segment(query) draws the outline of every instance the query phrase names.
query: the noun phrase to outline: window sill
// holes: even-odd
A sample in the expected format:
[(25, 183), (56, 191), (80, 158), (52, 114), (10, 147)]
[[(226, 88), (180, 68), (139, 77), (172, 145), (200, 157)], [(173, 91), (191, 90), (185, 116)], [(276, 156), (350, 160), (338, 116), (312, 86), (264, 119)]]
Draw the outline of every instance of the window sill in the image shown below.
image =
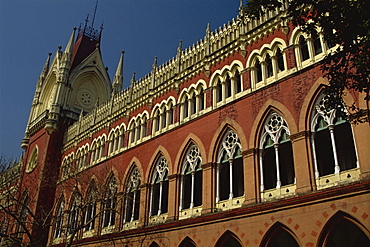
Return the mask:
[(61, 237), (57, 237), (59, 238), (55, 238), (53, 239), (51, 244), (54, 245), (59, 244), (63, 242), (63, 238)]
[(108, 234), (113, 232), (115, 228), (115, 225), (110, 225), (112, 226), (109, 226), (102, 228), (101, 233), (101, 235)]
[(139, 224), (139, 220), (135, 220), (130, 222), (125, 222), (123, 226), (123, 230), (122, 228), (123, 231), (128, 230), (134, 229), (138, 228)]
[(169, 214), (165, 213), (163, 214), (162, 214), (154, 216), (150, 216), (149, 219), (149, 223), (150, 225), (164, 223), (166, 220), (168, 215)]
[(84, 231), (83, 234), (82, 238), (88, 238), (94, 236), (95, 231), (93, 230), (95, 229), (90, 229), (92, 230)]
[(187, 219), (188, 218), (197, 217), (201, 215), (202, 207), (203, 206), (197, 206), (199, 207), (190, 208), (181, 210), (179, 213), (179, 220)]
[(355, 169), (346, 170), (341, 172), (337, 174), (331, 174), (324, 176), (316, 178), (316, 183), (318, 191), (319, 190), (338, 185), (340, 184), (353, 182), (359, 180), (360, 176), (360, 168), (353, 168)]
[(217, 202), (216, 205), (216, 209), (224, 210), (228, 210), (232, 209), (239, 208), (241, 207), (244, 201), (244, 194), (243, 196), (237, 197), (230, 199), (225, 200)]
[(287, 185), (280, 187), (282, 188), (277, 188), (266, 190), (262, 192), (261, 193), (261, 199), (263, 202), (266, 201), (278, 199), (293, 195), (295, 194), (296, 186), (295, 184), (289, 184), (291, 185)]

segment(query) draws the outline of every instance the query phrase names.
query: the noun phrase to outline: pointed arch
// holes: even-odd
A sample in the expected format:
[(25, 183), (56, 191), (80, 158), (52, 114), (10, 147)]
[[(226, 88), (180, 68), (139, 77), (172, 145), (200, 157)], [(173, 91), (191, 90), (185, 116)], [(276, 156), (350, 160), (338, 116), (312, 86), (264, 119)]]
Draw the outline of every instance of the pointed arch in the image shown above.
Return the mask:
[(311, 110), (310, 122), (311, 140), (312, 152), (314, 164), (315, 178), (333, 174), (338, 174), (344, 171), (359, 168), (359, 164), (353, 134), (352, 127), (345, 117), (347, 114), (344, 104), (340, 104), (334, 109), (328, 108), (326, 103), (329, 96), (321, 92), (315, 100)]
[(139, 215), (140, 193), (140, 186), (142, 182), (142, 179), (140, 171), (136, 165), (135, 163), (132, 163), (125, 183), (124, 184), (125, 191), (123, 191), (124, 193), (124, 208), (123, 217), (124, 223), (129, 222), (131, 222), (139, 219)]
[(196, 245), (194, 241), (190, 238), (189, 237), (185, 237), (183, 241), (180, 243), (179, 247), (196, 247)]
[(292, 231), (280, 222), (276, 222), (273, 226), (271, 226), (262, 239), (260, 247), (282, 247), (286, 246), (293, 247), (297, 247), (301, 246), (299, 243), (298, 239)]
[(145, 177), (148, 179), (144, 181), (147, 183), (151, 183), (151, 177), (152, 177), (154, 172), (155, 172), (155, 163), (161, 155), (166, 159), (168, 168), (168, 172), (169, 174), (173, 174), (173, 165), (172, 167), (171, 157), (168, 151), (161, 145), (159, 145), (155, 151), (149, 162), (149, 169), (147, 169)]
[(70, 198), (68, 207), (69, 211), (68, 220), (68, 224), (67, 235), (70, 235), (76, 231), (78, 226), (78, 223), (80, 215), (81, 201), (82, 197), (79, 191), (77, 190), (78, 189), (74, 190)]
[(240, 240), (235, 234), (228, 230), (219, 238), (219, 239), (216, 244), (215, 247), (241, 247), (244, 245), (242, 245)]
[(230, 118), (226, 117), (216, 130), (211, 142), (209, 149), (210, 154), (209, 152), (207, 163), (212, 162), (216, 162), (217, 160), (217, 151), (219, 147), (221, 139), (228, 128), (233, 129), (238, 136), (240, 141), (240, 143), (243, 148), (243, 150), (247, 150), (248, 145), (243, 129), (239, 124), (239, 123), (234, 120)]
[(284, 116), (271, 109), (264, 121), (262, 128), (258, 147), (259, 151), (260, 175), (260, 184), (261, 192), (271, 189), (278, 189), (283, 186), (290, 185), (295, 183), (295, 176), (292, 144), (290, 140), (290, 131), (289, 126), (285, 120)]
[(96, 212), (97, 212), (96, 207), (97, 201), (99, 197), (98, 194), (98, 190), (97, 185), (95, 179), (91, 179), (89, 186), (85, 194), (85, 202), (83, 216), (83, 220), (84, 226), (85, 224), (84, 231), (94, 230), (93, 229), (95, 228), (95, 224)]
[(198, 136), (192, 133), (189, 133), (187, 137), (184, 140), (181, 146), (180, 147), (175, 159), (174, 166), (175, 166), (173, 170), (174, 172), (179, 173), (181, 172), (181, 162), (183, 159), (186, 151), (190, 144), (193, 143), (199, 148), (200, 153), (201, 157), (204, 162), (208, 160), (207, 159), (206, 150), (202, 141)]
[(333, 215), (325, 225), (322, 231), (319, 236), (318, 245), (316, 246), (331, 247), (349, 247), (366, 246), (370, 246), (370, 233), (368, 229), (352, 216), (342, 211), (338, 211), (337, 213)]
[(108, 177), (105, 184), (104, 188), (104, 194), (102, 204), (103, 215), (102, 222), (102, 228), (106, 227), (113, 226), (115, 225), (116, 211), (116, 206), (118, 187), (118, 180), (113, 171), (112, 171)]
[(261, 134), (261, 133), (263, 129), (262, 127), (269, 113), (273, 110), (277, 112), (283, 116), (289, 127), (291, 134), (291, 135), (297, 133), (298, 131), (296, 122), (292, 114), (285, 105), (278, 101), (269, 98), (261, 108), (254, 121), (250, 132), (250, 140), (249, 142), (252, 147), (258, 147)]
[(184, 151), (181, 161), (181, 167), (179, 171), (180, 175), (180, 210), (192, 208), (197, 207), (202, 205), (202, 193), (203, 189), (202, 168), (202, 158), (198, 146), (191, 140), (190, 140)]
[(53, 224), (54, 229), (53, 234), (53, 238), (59, 238), (62, 236), (63, 228), (63, 223), (64, 213), (65, 207), (64, 209), (65, 202), (64, 197), (62, 194), (58, 199), (55, 210), (54, 217), (54, 226)]
[(159, 151), (152, 165), (152, 169), (151, 176), (149, 176), (150, 190), (150, 197), (149, 216), (154, 216), (163, 214), (168, 212), (168, 196), (169, 182), (168, 177), (169, 173), (168, 162), (165, 156)]
[(299, 131), (310, 129), (310, 118), (316, 99), (323, 89), (329, 83), (327, 79), (322, 77), (320, 77), (313, 83), (311, 87), (308, 91), (303, 101), (302, 106), (300, 111), (299, 122)]
[(242, 146), (240, 141), (239, 136), (231, 127), (226, 127), (222, 133), (219, 139), (215, 158), (216, 166), (216, 203), (229, 199), (230, 200), (242, 196), (244, 193), (244, 173), (242, 153)]

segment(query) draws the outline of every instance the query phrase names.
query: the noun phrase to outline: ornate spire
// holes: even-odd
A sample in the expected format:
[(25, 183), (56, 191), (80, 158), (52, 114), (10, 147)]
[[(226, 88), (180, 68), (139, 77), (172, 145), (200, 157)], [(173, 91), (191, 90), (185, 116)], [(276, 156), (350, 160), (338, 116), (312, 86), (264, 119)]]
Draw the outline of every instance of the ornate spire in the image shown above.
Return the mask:
[(152, 70), (151, 74), (152, 78), (150, 86), (150, 89), (153, 89), (155, 85), (155, 74), (158, 67), (157, 62), (157, 57), (155, 57), (154, 60), (154, 62), (152, 66)]
[(129, 102), (132, 102), (133, 89), (135, 81), (136, 81), (135, 76), (136, 76), (136, 72), (134, 72), (132, 77), (130, 81), (129, 98)]
[(126, 52), (122, 51), (121, 54), (120, 58), (115, 75), (113, 81), (113, 94), (115, 94), (121, 91), (123, 86), (123, 69), (124, 53)]
[(178, 56), (181, 55), (182, 51), (182, 39), (181, 41), (180, 39), (179, 44), (177, 51), (177, 54)]
[(180, 73), (181, 69), (181, 64), (182, 48), (182, 40), (180, 40), (179, 45), (177, 50), (177, 54), (176, 58), (177, 62), (177, 68), (176, 73)]
[(207, 24), (206, 33), (206, 38), (205, 36), (206, 44), (206, 55), (209, 55), (210, 53), (210, 38), (211, 34), (210, 27), (210, 23)]
[(75, 34), (76, 28), (74, 27), (68, 43), (65, 50), (63, 55), (62, 57), (61, 66), (66, 67), (64, 68), (69, 68), (70, 63), (72, 55), (73, 46), (74, 44)]
[(45, 63), (42, 71), (40, 75), (37, 83), (37, 87), (41, 87), (48, 72), (49, 72), (49, 68), (50, 60), (52, 53), (49, 53)]
[(244, 14), (244, 7), (243, 0), (240, 0), (240, 2), (239, 11), (238, 11), (240, 16), (243, 16)]

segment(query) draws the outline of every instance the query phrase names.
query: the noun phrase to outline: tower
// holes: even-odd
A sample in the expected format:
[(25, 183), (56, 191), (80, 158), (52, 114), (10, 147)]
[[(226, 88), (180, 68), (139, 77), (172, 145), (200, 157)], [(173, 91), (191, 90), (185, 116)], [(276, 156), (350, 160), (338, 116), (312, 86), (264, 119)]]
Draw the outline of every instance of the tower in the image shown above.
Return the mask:
[[(50, 222), (50, 213), (53, 207), (55, 193), (61, 159), (63, 140), (67, 127), (79, 119), (80, 115), (86, 114), (92, 110), (98, 102), (103, 103), (110, 100), (112, 92), (112, 87), (107, 70), (103, 63), (100, 48), (102, 26), (99, 31), (88, 25), (88, 19), (86, 19), (85, 25), (77, 30), (74, 27), (64, 51), (59, 46), (53, 59), (50, 52), (46, 61), (37, 83), (35, 92), (25, 133), (21, 146), (25, 150), (24, 165), (21, 172), (21, 183), (22, 198), (26, 195), (29, 200), (29, 207), (35, 217), (41, 221)], [(46, 243), (48, 230), (35, 225), (32, 229), (32, 237), (39, 240), (40, 244)], [(123, 80), (122, 73), (123, 57), (122, 53), (115, 78), (115, 90), (121, 90)]]

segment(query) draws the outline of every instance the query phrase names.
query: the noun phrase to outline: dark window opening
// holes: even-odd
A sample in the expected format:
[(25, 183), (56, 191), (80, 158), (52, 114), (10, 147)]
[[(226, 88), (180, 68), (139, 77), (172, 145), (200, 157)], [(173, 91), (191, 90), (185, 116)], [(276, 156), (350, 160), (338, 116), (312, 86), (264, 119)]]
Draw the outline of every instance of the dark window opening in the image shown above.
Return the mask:
[(303, 36), (300, 36), (299, 41), (300, 50), (301, 52), (301, 56), (302, 62), (309, 59), (309, 52), (307, 42)]

